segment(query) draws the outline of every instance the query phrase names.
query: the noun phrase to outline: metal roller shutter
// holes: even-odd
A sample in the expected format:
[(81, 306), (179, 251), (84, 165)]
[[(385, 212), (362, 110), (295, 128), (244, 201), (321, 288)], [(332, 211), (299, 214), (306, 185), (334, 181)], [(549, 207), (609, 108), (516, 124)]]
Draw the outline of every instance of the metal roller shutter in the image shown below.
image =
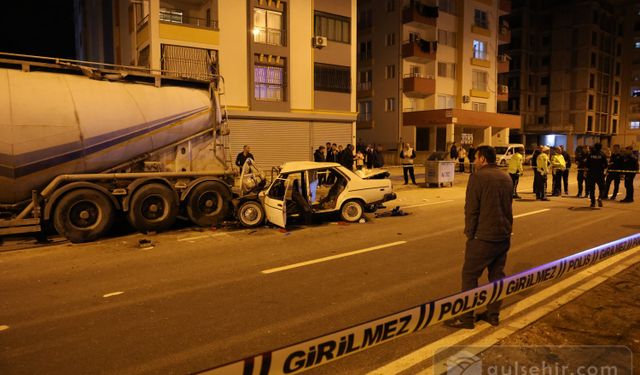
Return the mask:
[(351, 123), (338, 123), (316, 122), (312, 122), (312, 145), (314, 150), (318, 148), (320, 145), (324, 145), (328, 142), (335, 143), (338, 145), (342, 145), (346, 147), (347, 144), (352, 143), (352, 131), (353, 127)]
[(243, 145), (249, 145), (259, 167), (266, 171), (274, 166), (279, 166), (286, 161), (306, 161), (311, 160), (310, 133), (310, 126), (308, 122), (267, 121), (263, 120), (229, 120), (230, 133), (229, 138), (233, 163), (237, 154), (242, 151)]

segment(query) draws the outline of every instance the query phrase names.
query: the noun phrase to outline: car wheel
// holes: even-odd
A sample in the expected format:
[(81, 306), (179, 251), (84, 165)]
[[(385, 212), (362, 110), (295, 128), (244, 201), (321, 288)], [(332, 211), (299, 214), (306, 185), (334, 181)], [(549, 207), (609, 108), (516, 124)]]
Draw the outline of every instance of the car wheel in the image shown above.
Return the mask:
[(348, 222), (357, 222), (362, 217), (364, 210), (363, 206), (361, 202), (356, 200), (349, 200), (343, 204), (340, 211), (340, 215), (342, 220)]
[(228, 213), (228, 203), (232, 197), (229, 190), (220, 183), (213, 181), (206, 181), (198, 184), (190, 193), (186, 205), (188, 216), (193, 223), (199, 226), (208, 227), (220, 223)]
[(265, 213), (261, 203), (258, 201), (249, 200), (242, 203), (239, 207), (237, 211), (237, 217), (242, 226), (249, 228), (254, 228), (260, 226), (264, 221), (265, 217)]
[(174, 193), (170, 188), (164, 185), (156, 183), (151, 183), (141, 187), (133, 193), (128, 213), (128, 219), (131, 225), (139, 231), (143, 232), (167, 230), (172, 226), (176, 219), (178, 211), (178, 207)]
[(64, 195), (57, 204), (54, 212), (53, 223), (55, 228), (58, 233), (64, 236), (74, 243), (78, 243), (94, 241), (109, 230), (113, 222), (114, 208), (109, 198), (102, 193), (92, 189), (77, 189), (69, 192)]

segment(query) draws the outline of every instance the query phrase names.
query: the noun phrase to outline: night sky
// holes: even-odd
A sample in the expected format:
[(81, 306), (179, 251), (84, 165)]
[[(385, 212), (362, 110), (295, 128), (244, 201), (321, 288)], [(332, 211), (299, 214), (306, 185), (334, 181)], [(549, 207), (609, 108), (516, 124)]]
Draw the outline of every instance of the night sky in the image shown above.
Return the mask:
[(73, 0), (46, 1), (12, 1), (7, 4), (3, 4), (3, 20), (0, 27), (0, 52), (7, 52), (45, 56), (75, 59)]

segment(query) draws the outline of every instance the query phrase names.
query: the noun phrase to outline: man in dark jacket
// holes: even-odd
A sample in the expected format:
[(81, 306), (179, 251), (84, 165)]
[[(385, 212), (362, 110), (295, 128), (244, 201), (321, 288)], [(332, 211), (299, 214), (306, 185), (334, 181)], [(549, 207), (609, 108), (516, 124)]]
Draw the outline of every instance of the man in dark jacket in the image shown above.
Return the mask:
[(625, 171), (624, 176), (624, 182), (626, 193), (626, 195), (624, 199), (619, 202), (629, 203), (634, 201), (634, 191), (633, 182), (636, 174), (639, 168), (638, 160), (633, 153), (633, 149), (630, 145), (624, 150), (623, 157), (623, 162), (622, 166)]
[(614, 190), (610, 199), (615, 201), (619, 188), (620, 182), (622, 175), (621, 173), (616, 171), (624, 170), (623, 165), (623, 157), (620, 145), (617, 144), (613, 146), (612, 153), (608, 165), (608, 172), (606, 176), (605, 183), (605, 193), (602, 199), (609, 199), (608, 195), (612, 182), (614, 186)]
[(534, 151), (531, 158), (531, 165), (533, 173), (534, 178), (533, 179), (533, 185), (532, 190), (535, 195), (537, 192), (538, 180), (540, 177), (539, 173), (537, 170), (537, 159), (541, 152), (541, 148), (537, 147)]
[(382, 168), (384, 165), (384, 161), (382, 145), (378, 144), (375, 149), (373, 153), (373, 168)]
[[(470, 177), (467, 185), (465, 207), (465, 227), (464, 232), (467, 238), (464, 263), (462, 271), (462, 290), (466, 291), (478, 287), (478, 279), (482, 274), (485, 268), (488, 269), (488, 277), (490, 282), (503, 278), (507, 255), (509, 249), (513, 223), (512, 206), (513, 187), (511, 178), (496, 165), (496, 156), (495, 149), (490, 146), (480, 146), (476, 151), (476, 158), (475, 162), (476, 170)], [(449, 320), (445, 323), (451, 327), (473, 329), (475, 320), (473, 309), (457, 318)], [(499, 324), (499, 315), (501, 300), (488, 305), (485, 313), (479, 314), (476, 318), (484, 320), (495, 326)]]
[(586, 183), (586, 158), (588, 154), (587, 146), (580, 145), (576, 147), (575, 154), (575, 160), (577, 167), (577, 175), (578, 189), (578, 193), (575, 197), (581, 198), (582, 196), (583, 188), (586, 184), (585, 197), (589, 196), (588, 183)]
[(562, 178), (564, 190), (564, 194), (568, 196), (568, 187), (569, 173), (571, 166), (571, 158), (564, 146), (560, 145), (561, 153), (565, 161), (566, 165), (566, 169), (564, 170), (562, 174)]
[(339, 161), (341, 165), (350, 170), (353, 170), (354, 158), (354, 154), (353, 152), (354, 148), (352, 144), (347, 144), (346, 148), (339, 154), (340, 156), (340, 161)]
[(601, 151), (603, 146), (599, 143), (596, 143), (586, 159), (587, 175), (587, 190), (589, 190), (591, 203), (590, 207), (594, 208), (596, 203), (595, 192), (595, 186), (598, 185), (599, 195), (597, 202), (599, 207), (603, 206), (602, 201), (606, 196), (607, 193), (605, 189), (604, 176), (608, 164), (606, 155)]
[(314, 153), (314, 161), (317, 162), (325, 162), (326, 160), (325, 150), (325, 146), (319, 146), (319, 147)]
[(250, 146), (246, 145), (243, 146), (243, 151), (238, 154), (236, 158), (235, 165), (241, 168), (242, 168), (246, 160), (250, 158), (254, 161), (255, 161), (255, 157), (251, 154), (250, 150)]

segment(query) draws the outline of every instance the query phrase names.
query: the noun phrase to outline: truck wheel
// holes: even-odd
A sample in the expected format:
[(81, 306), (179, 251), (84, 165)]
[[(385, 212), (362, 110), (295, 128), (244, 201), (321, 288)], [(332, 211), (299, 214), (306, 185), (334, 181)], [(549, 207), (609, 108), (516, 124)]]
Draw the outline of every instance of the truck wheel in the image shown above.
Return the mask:
[(237, 213), (237, 217), (240, 222), (242, 226), (249, 228), (254, 228), (260, 226), (264, 221), (265, 217), (265, 213), (261, 203), (262, 202), (250, 200), (242, 203), (239, 207)]
[(356, 200), (349, 200), (343, 204), (341, 209), (340, 214), (342, 220), (348, 222), (357, 222), (362, 217), (364, 210), (363, 206), (361, 202)]
[(186, 208), (188, 216), (193, 223), (199, 226), (207, 227), (217, 224), (222, 221), (228, 212), (229, 203), (231, 199), (231, 195), (228, 189), (220, 183), (213, 181), (205, 181), (194, 187), (187, 200)]
[(128, 220), (133, 227), (142, 232), (157, 231), (167, 230), (172, 226), (176, 219), (178, 211), (178, 207), (174, 193), (170, 188), (164, 185), (156, 183), (149, 183), (141, 187), (135, 191), (131, 200), (128, 213)]
[(64, 195), (57, 204), (54, 213), (53, 223), (55, 228), (58, 233), (66, 237), (73, 243), (78, 243), (94, 241), (109, 230), (113, 222), (114, 208), (109, 198), (102, 193), (92, 189), (77, 189), (69, 192)]

